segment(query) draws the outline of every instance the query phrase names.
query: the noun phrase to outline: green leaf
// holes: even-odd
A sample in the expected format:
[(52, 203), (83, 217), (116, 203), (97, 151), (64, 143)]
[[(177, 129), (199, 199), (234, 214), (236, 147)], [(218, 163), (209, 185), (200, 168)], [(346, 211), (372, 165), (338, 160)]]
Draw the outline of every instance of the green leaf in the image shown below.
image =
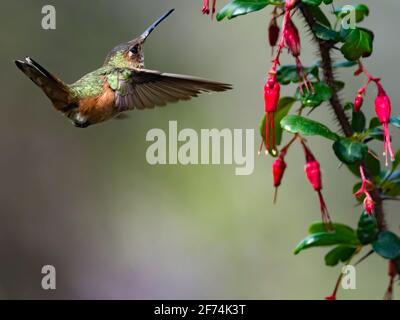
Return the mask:
[(374, 117), (370, 120), (369, 129), (373, 129), (378, 127), (382, 125), (381, 124), (378, 118), (376, 117)]
[(384, 132), (382, 128), (376, 127), (377, 128), (370, 129), (368, 132), (368, 136), (371, 138), (376, 139), (374, 140), (384, 141)]
[[(352, 239), (348, 242), (354, 244), (359, 244), (356, 234), (356, 231), (351, 227), (347, 225), (339, 223), (333, 223), (334, 233), (338, 234), (349, 239)], [(311, 235), (316, 233), (327, 232), (326, 230), (326, 226), (321, 222), (316, 222), (309, 226), (308, 233)]]
[[(362, 4), (359, 4), (354, 7), (355, 11), (355, 16), (357, 24), (358, 23), (364, 20), (364, 18), (368, 16), (369, 14), (369, 9), (366, 5)], [(348, 10), (344, 10), (344, 8), (339, 8), (334, 11), (334, 12), (338, 17), (342, 19), (343, 18), (350, 14), (350, 11)]]
[[(301, 81), (303, 79), (298, 74), (296, 65), (284, 65), (277, 70), (277, 75), (276, 73), (277, 80), (280, 84), (285, 85), (289, 84), (290, 83), (297, 83)], [(304, 72), (305, 72), (307, 76), (311, 74), (314, 78), (319, 79), (319, 69), (317, 65), (312, 65), (314, 66), (304, 67)]]
[(373, 215), (369, 215), (364, 212), (363, 212), (361, 216), (358, 224), (357, 235), (361, 243), (361, 244), (366, 245), (371, 243), (376, 240), (377, 236), (379, 232), (377, 223), (376, 219)]
[(331, 28), (331, 25), (329, 20), (323, 12), (318, 6), (314, 6), (311, 5), (307, 6), (307, 8), (310, 13), (314, 18), (316, 22), (320, 24), (329, 28)]
[(303, 250), (313, 247), (323, 246), (338, 245), (340, 244), (350, 246), (355, 246), (359, 245), (359, 241), (355, 232), (352, 228), (342, 224), (333, 224), (335, 230), (331, 232), (325, 231), (325, 226), (321, 223), (316, 223), (311, 226), (309, 230), (311, 234), (300, 242), (296, 247), (294, 253), (297, 254)]
[(322, 40), (327, 41), (332, 41), (337, 42), (341, 40), (341, 36), (340, 33), (325, 26), (321, 24), (317, 23), (313, 26), (313, 30), (316, 37)]
[(386, 196), (393, 197), (400, 195), (400, 172), (398, 171), (394, 171), (393, 173), (389, 173), (389, 175), (380, 186), (380, 187), (382, 191)]
[(335, 69), (338, 68), (345, 68), (352, 67), (358, 64), (356, 63), (358, 62), (353, 61), (349, 61), (345, 60), (346, 61), (341, 61), (333, 63), (332, 67)]
[(346, 164), (353, 164), (362, 160), (367, 156), (368, 152), (368, 148), (366, 144), (360, 142), (354, 141), (348, 138), (341, 138), (333, 144), (333, 148), (335, 153), (339, 160)]
[(227, 4), (217, 13), (216, 17), (219, 22), (225, 18), (230, 19), (253, 12), (260, 10), (267, 6), (267, 5), (272, 4), (283, 3), (282, 1), (260, 0), (233, 0)]
[(374, 35), (372, 31), (362, 28), (357, 28), (353, 29), (342, 29), (341, 34), (342, 39), (344, 43), (340, 50), (343, 54), (347, 60), (354, 61), (358, 60), (362, 57), (369, 57), (372, 53), (373, 49), (373, 45)]
[(395, 155), (395, 159), (392, 164), (392, 172), (394, 172), (396, 170), (400, 163), (400, 150), (398, 150)]
[(344, 109), (345, 111), (354, 110), (354, 104), (351, 102), (347, 102), (346, 104), (345, 102)]
[(332, 140), (336, 140), (339, 138), (337, 134), (333, 132), (328, 128), (324, 125), (318, 122), (300, 116), (294, 115), (288, 115), (282, 119), (280, 123), (282, 128), (287, 131), (293, 133), (299, 133), (305, 136), (309, 136), (318, 135), (326, 138)]
[(388, 231), (385, 231), (378, 234), (378, 238), (372, 244), (374, 251), (384, 258), (387, 259), (392, 259), (390, 260), (400, 257), (400, 240), (398, 236), (392, 232)]
[[(381, 172), (380, 161), (370, 154), (368, 153), (365, 159), (364, 160), (366, 167), (370, 170), (371, 174), (375, 177), (379, 176)], [(353, 164), (348, 164), (347, 166), (348, 168), (355, 176), (360, 177), (359, 164), (360, 163), (357, 163)]]
[(336, 247), (330, 251), (325, 255), (325, 264), (328, 266), (335, 266), (340, 262), (347, 262), (353, 255), (356, 251), (357, 249), (356, 247), (340, 245)]
[(352, 120), (351, 125), (354, 131), (357, 132), (362, 132), (365, 130), (366, 122), (366, 118), (363, 112), (361, 111), (357, 112), (353, 112), (352, 116)]
[[(275, 127), (275, 142), (278, 147), (281, 143), (282, 139), (282, 128), (279, 124), (282, 119), (288, 114), (295, 101), (297, 100), (292, 97), (282, 97), (279, 101), (277, 111), (274, 115)], [(260, 133), (264, 141), (265, 141), (265, 133), (266, 117), (264, 114), (260, 127)], [(273, 149), (269, 150), (269, 154), (273, 155), (277, 154)]]
[(398, 117), (391, 117), (390, 120), (390, 124), (391, 124), (396, 127), (399, 128), (400, 128), (400, 116), (396, 116)]
[(322, 1), (323, 2), (326, 4), (330, 4), (334, 1), (332, 0), (302, 0), (302, 3), (312, 6), (317, 6), (321, 5)]
[(308, 90), (303, 84), (302, 89), (302, 94), (299, 87), (297, 90), (295, 96), (303, 105), (301, 106), (314, 108), (320, 106), (324, 102), (329, 100), (332, 96), (332, 89), (328, 85), (323, 82), (316, 82), (312, 83), (314, 90)]

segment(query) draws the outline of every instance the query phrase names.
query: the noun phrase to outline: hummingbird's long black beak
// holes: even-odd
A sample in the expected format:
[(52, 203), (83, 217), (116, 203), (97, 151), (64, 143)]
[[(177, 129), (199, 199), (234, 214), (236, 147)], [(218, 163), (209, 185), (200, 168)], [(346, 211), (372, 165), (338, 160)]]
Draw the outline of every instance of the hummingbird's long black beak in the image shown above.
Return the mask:
[(143, 43), (146, 39), (155, 28), (164, 20), (176, 9), (172, 9), (170, 10), (158, 19), (148, 28), (144, 31), (140, 37), (142, 39)]

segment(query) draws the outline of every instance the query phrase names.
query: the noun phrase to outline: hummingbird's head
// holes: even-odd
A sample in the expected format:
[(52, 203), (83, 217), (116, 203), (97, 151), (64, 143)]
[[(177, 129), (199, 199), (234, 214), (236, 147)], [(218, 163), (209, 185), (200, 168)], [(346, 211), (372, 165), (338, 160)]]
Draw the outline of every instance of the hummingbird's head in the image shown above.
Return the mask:
[(121, 44), (113, 48), (107, 56), (104, 65), (110, 64), (116, 67), (144, 68), (144, 54), (143, 50), (145, 41), (154, 29), (174, 11), (173, 8), (166, 13), (158, 19), (149, 27), (137, 38), (133, 40), (126, 43)]

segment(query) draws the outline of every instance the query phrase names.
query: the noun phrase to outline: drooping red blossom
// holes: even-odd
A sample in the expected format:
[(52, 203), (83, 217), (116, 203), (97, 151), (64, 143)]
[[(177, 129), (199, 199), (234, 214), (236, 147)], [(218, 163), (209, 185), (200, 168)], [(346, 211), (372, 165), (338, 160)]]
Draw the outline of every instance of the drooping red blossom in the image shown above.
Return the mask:
[(391, 142), (391, 139), (388, 127), (390, 119), (391, 111), (391, 102), (389, 97), (386, 93), (382, 86), (378, 81), (376, 84), (378, 89), (378, 93), (375, 102), (375, 108), (376, 114), (378, 118), (384, 129), (384, 155), (386, 159), (386, 165), (388, 165), (388, 156), (390, 156), (392, 162), (394, 159), (394, 154)]
[(375, 187), (373, 183), (368, 179), (366, 177), (363, 166), (361, 164), (359, 168), (360, 172), (360, 176), (362, 181), (360, 189), (355, 192), (354, 196), (359, 199), (364, 196), (365, 196), (363, 203), (364, 208), (366, 213), (369, 215), (373, 214), (375, 209), (375, 203), (372, 198), (370, 191), (374, 189)]
[(367, 193), (363, 203), (365, 211), (368, 215), (372, 215), (374, 213), (375, 207), (375, 203), (372, 198), (370, 194), (368, 193)]
[(362, 95), (360, 93), (355, 97), (354, 102), (354, 112), (359, 112), (363, 104), (364, 99)]
[(315, 191), (317, 192), (320, 204), (321, 216), (322, 214), (322, 220), (328, 229), (332, 229), (332, 224), (327, 207), (322, 194), (322, 178), (319, 161), (317, 161), (312, 153), (305, 143), (306, 142), (302, 141), (303, 148), (305, 153), (306, 160), (305, 171), (307, 178), (310, 183)]
[(301, 49), (299, 32), (297, 28), (294, 24), (289, 14), (286, 21), (286, 25), (283, 34), (286, 45), (287, 46), (289, 51), (294, 57), (298, 57), (300, 54)]
[(385, 294), (384, 297), (385, 300), (392, 300), (393, 298), (393, 288), (394, 280), (397, 275), (397, 271), (396, 268), (395, 263), (393, 260), (389, 260), (388, 263), (388, 268), (389, 284)]
[[(276, 151), (275, 138), (275, 125), (274, 114), (277, 110), (279, 100), (280, 96), (280, 85), (276, 78), (276, 72), (273, 68), (269, 74), (269, 76), (264, 87), (264, 101), (266, 117), (265, 132), (265, 137), (264, 142), (267, 154), (269, 151), (269, 147), (270, 139), (272, 143), (271, 149)], [(269, 138), (271, 133), (271, 139)]]
[(203, 4), (202, 11), (203, 14), (207, 14), (207, 15), (211, 13), (213, 18), (216, 11), (216, 0), (212, 0), (212, 7), (210, 11), (210, 6), (209, 4), (210, 0), (203, 0)]

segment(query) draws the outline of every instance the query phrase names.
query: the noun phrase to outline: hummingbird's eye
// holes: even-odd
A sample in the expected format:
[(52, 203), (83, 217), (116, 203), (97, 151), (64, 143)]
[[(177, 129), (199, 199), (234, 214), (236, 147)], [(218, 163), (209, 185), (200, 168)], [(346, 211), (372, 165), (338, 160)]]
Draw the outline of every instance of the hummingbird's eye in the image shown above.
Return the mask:
[(130, 49), (130, 52), (135, 55), (138, 53), (138, 45), (136, 45)]

